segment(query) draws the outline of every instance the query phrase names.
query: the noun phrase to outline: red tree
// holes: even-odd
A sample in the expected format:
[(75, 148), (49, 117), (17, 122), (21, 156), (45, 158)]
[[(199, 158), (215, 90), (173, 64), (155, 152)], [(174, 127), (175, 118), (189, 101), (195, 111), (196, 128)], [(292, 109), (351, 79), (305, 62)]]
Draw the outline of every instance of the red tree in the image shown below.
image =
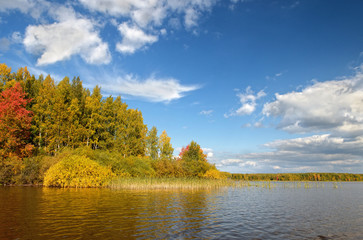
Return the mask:
[(7, 157), (17, 157), (22, 158), (30, 155), (33, 147), (29, 142), (30, 132), (29, 130), (31, 126), (32, 115), (31, 111), (26, 110), (26, 106), (31, 100), (25, 98), (25, 94), (26, 95), (21, 86), (20, 83), (16, 83), (13, 87), (3, 91), (0, 95), (0, 159), (3, 159)]

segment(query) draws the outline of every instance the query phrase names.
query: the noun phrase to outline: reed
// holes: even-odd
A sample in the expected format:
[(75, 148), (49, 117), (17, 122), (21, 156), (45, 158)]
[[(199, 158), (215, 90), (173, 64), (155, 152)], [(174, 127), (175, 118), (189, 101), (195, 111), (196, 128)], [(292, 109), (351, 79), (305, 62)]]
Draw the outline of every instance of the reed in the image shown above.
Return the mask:
[[(108, 185), (109, 188), (114, 189), (143, 190), (166, 189), (183, 189), (187, 190), (200, 189), (208, 189), (231, 188), (242, 188), (244, 187), (249, 188), (253, 187), (258, 188), (270, 189), (279, 188), (285, 188), (298, 189), (304, 187), (305, 189), (318, 188), (324, 188), (324, 183), (319, 183), (311, 181), (307, 181), (303, 182), (299, 181), (286, 182), (279, 184), (274, 181), (247, 181), (243, 180), (223, 179), (215, 179), (193, 178), (157, 178), (153, 177), (135, 178), (128, 178), (120, 177), (118, 178), (114, 178)], [(338, 182), (332, 182), (333, 188), (338, 188)]]
[(242, 187), (247, 187), (249, 183), (246, 181), (237, 181), (229, 179), (213, 179), (191, 178), (115, 178), (109, 185), (110, 188), (115, 189), (213, 189), (227, 187), (239, 188)]

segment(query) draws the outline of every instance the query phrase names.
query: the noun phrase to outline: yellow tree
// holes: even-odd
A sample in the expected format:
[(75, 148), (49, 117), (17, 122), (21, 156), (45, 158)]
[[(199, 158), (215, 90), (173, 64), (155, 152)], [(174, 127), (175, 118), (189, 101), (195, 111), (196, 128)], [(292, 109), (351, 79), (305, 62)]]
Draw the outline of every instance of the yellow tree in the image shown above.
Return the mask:
[(174, 150), (170, 142), (171, 138), (167, 135), (166, 131), (164, 130), (160, 136), (159, 139), (160, 157), (161, 158), (171, 159), (173, 155)]
[(69, 127), (69, 123), (70, 121), (69, 116), (68, 109), (71, 103), (71, 86), (68, 77), (65, 77), (62, 81), (58, 83), (55, 93), (55, 99), (53, 107), (52, 116), (54, 120), (54, 124), (52, 126), (52, 135), (54, 136), (52, 144), (58, 150), (67, 145), (69, 141), (70, 136)]
[(92, 149), (96, 149), (99, 148), (99, 143), (102, 119), (101, 110), (101, 101), (102, 97), (99, 86), (96, 86), (93, 90), (93, 92), (91, 96), (87, 96), (86, 98), (85, 105), (85, 113), (86, 117), (85, 121), (86, 133), (86, 145), (92, 147)]
[(13, 74), (11, 72), (11, 68), (9, 67), (5, 64), (0, 64), (0, 92), (4, 90), (5, 86), (9, 81), (13, 80)]
[(34, 122), (33, 126), (33, 130), (35, 134), (35, 138), (34, 141), (38, 149), (49, 153), (52, 151), (51, 144), (53, 137), (51, 129), (54, 123), (54, 119), (52, 118), (53, 114), (53, 108), (55, 100), (55, 84), (53, 80), (49, 74), (41, 84), (38, 95), (34, 100), (35, 102), (32, 107), (32, 111), (34, 112), (33, 122)]

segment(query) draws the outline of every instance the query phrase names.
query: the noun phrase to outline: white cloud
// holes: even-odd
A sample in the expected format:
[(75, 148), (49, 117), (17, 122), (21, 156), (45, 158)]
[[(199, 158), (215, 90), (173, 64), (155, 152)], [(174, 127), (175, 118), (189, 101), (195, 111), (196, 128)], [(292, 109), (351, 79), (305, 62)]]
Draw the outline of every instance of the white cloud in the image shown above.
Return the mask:
[(187, 0), (183, 1), (177, 0), (125, 0), (121, 1), (115, 0), (79, 0), (84, 6), (94, 11), (98, 11), (116, 17), (127, 17), (129, 18), (140, 27), (145, 28), (151, 24), (154, 26), (160, 26), (165, 18), (172, 15), (184, 15), (184, 20), (186, 27), (196, 26), (200, 13), (204, 11), (209, 11), (216, 2), (216, 0), (201, 0), (203, 1)]
[(199, 114), (203, 115), (208, 116), (212, 115), (213, 111), (214, 110), (202, 110)]
[(0, 1), (0, 12), (5, 12), (11, 10), (18, 10), (21, 12), (25, 14), (29, 14), (34, 18), (38, 19), (41, 15), (46, 9), (49, 5), (48, 1), (42, 0), (2, 0), (4, 1)]
[(193, 27), (197, 26), (197, 22), (199, 17), (199, 12), (195, 9), (193, 7), (189, 7), (191, 8), (186, 9), (185, 13), (185, 17), (184, 22), (187, 29), (189, 29)]
[(250, 86), (246, 88), (246, 92), (244, 93), (238, 93), (237, 95), (239, 98), (241, 105), (241, 107), (236, 110), (224, 115), (227, 118), (233, 116), (237, 116), (248, 115), (252, 114), (255, 110), (257, 105), (256, 101), (261, 98), (267, 95), (265, 93), (263, 90), (260, 91), (255, 95)]
[(354, 76), (341, 79), (323, 82), (316, 82), (312, 85), (298, 92), (292, 92), (285, 94), (276, 94), (276, 101), (264, 105), (263, 112), (266, 116), (278, 117), (280, 120), (278, 127), (286, 131), (294, 133), (321, 132), (330, 132), (342, 136), (358, 136), (363, 135), (363, 65)]
[(23, 41), (27, 51), (40, 56), (37, 61), (37, 65), (43, 65), (50, 64), (68, 59), (72, 56), (78, 54), (88, 63), (95, 64), (99, 64), (110, 63), (111, 57), (108, 47), (108, 44), (102, 41), (97, 30), (95, 29), (92, 21), (88, 19), (80, 17), (76, 17), (76, 15), (72, 9), (61, 7), (61, 8), (52, 10), (55, 12), (54, 17), (59, 19), (61, 21), (51, 24), (35, 26), (31, 25), (27, 27), (24, 40)]
[(24, 13), (26, 13), (35, 5), (34, 1), (28, 0), (3, 0), (5, 1), (0, 1), (0, 10), (1, 12), (5, 12), (9, 10), (18, 10)]
[(237, 166), (241, 168), (253, 168), (257, 166), (257, 162), (255, 161), (249, 161), (251, 160), (246, 161), (242, 159), (238, 158), (234, 158), (230, 159), (224, 159), (219, 162), (221, 163), (218, 163), (218, 167), (235, 166)]
[(199, 86), (193, 85), (185, 86), (187, 85), (181, 85), (177, 80), (172, 78), (166, 79), (158, 79), (151, 77), (145, 80), (140, 80), (132, 75), (126, 75), (110, 82), (101, 84), (103, 92), (108, 94), (121, 95), (125, 94), (126, 95), (140, 98), (145, 99), (149, 101), (156, 102), (169, 102), (181, 98), (188, 92), (196, 90), (200, 87)]
[(158, 37), (153, 35), (149, 35), (147, 34), (141, 29), (136, 26), (131, 26), (127, 23), (123, 22), (125, 23), (120, 24), (118, 28), (123, 38), (121, 43), (117, 43), (116, 48), (116, 49), (122, 53), (128, 54), (132, 54), (133, 53), (137, 50), (141, 48), (142, 48), (148, 44), (152, 44), (158, 40)]

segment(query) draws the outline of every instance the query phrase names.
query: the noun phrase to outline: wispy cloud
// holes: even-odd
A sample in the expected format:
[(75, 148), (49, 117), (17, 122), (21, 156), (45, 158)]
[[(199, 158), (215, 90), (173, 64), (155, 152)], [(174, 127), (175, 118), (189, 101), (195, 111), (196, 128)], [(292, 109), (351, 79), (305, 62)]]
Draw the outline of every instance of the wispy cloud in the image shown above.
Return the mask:
[(286, 71), (281, 71), (283, 72), (279, 72), (275, 74), (271, 75), (268, 75), (264, 78), (267, 80), (271, 80), (275, 81), (276, 80), (280, 77), (284, 75), (284, 73), (288, 72)]
[(214, 111), (212, 110), (203, 110), (199, 113), (200, 115), (211, 116)]
[(197, 85), (183, 85), (179, 83), (179, 81), (173, 78), (160, 78), (150, 77), (144, 80), (141, 80), (134, 76), (129, 74), (112, 81), (107, 81), (101, 84), (102, 91), (107, 94), (120, 95), (124, 95), (144, 99), (147, 101), (156, 102), (163, 102), (167, 103), (181, 98), (185, 96), (189, 92), (196, 90), (201, 87)]

